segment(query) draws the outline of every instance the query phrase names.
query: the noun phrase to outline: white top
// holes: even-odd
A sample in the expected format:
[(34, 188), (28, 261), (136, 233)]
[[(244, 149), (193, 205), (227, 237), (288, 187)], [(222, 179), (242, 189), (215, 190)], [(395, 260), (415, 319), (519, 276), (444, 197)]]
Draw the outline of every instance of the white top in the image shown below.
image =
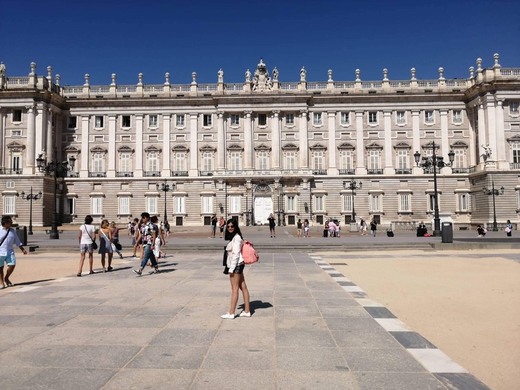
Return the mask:
[(244, 262), (241, 252), (243, 241), (239, 234), (235, 234), (232, 240), (228, 243), (226, 247), (227, 255), (227, 266), (229, 269), (229, 273), (233, 273), (238, 264), (240, 264)]
[[(3, 239), (3, 243), (0, 247), (0, 256), (6, 256), (14, 252), (13, 247), (12, 249), (13, 244), (17, 246), (22, 246), (22, 245), (15, 230), (11, 228), (8, 230), (1, 226), (0, 231), (0, 243)], [(7, 238), (6, 236), (7, 232), (8, 234)], [(4, 237), (6, 237), (5, 239), (4, 241)]]
[(93, 240), (95, 237), (96, 227), (93, 225), (89, 225), (85, 224), (80, 226), (80, 231), (82, 232), (80, 244), (82, 245), (87, 244), (92, 244)]

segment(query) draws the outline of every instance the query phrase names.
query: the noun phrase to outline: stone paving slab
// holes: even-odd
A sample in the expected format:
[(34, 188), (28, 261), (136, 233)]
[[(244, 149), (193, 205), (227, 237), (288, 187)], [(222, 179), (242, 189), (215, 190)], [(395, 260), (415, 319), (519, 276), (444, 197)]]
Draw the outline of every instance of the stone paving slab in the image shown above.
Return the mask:
[(346, 290), (357, 287), (330, 265), (303, 253), (282, 253), (262, 254), (262, 262), (246, 267), (246, 278), (251, 294), (253, 317), (223, 320), (219, 317), (227, 310), (230, 292), (228, 277), (222, 274), (220, 252), (183, 254), (162, 263), (163, 273), (138, 277), (129, 270), (133, 264), (127, 260), (115, 260), (116, 272), (71, 277), (9, 289), (1, 295), (0, 324), (12, 332), (0, 332), (0, 381), (2, 389), (139, 389), (143, 388), (164, 389), (371, 389), (487, 389), (484, 385), (415, 332), (409, 330), (385, 308), (366, 298), (361, 289)]

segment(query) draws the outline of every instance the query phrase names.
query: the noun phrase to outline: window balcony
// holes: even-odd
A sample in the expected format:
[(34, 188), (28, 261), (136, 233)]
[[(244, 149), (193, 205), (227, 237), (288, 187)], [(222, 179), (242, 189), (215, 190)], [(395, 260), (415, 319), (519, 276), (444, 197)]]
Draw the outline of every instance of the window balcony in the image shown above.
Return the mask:
[(6, 175), (19, 174), (17, 175), (22, 174), (22, 169), (16, 168), (0, 168), (0, 174)]
[(312, 171), (312, 174), (315, 175), (327, 175), (327, 170), (320, 169), (316, 169)]
[(520, 170), (520, 163), (510, 163), (510, 169), (513, 170)]
[(395, 172), (397, 174), (412, 174), (412, 169), (408, 168), (402, 168), (400, 169), (396, 169)]
[(68, 172), (67, 173), (67, 177), (71, 177), (75, 178), (79, 177), (79, 172), (70, 171)]
[(383, 169), (367, 169), (367, 174), (383, 174)]
[(144, 171), (143, 174), (144, 177), (160, 177), (161, 175), (160, 171)]
[(88, 177), (106, 177), (106, 172), (89, 172)]
[(129, 172), (126, 171), (122, 172), (116, 172), (116, 177), (133, 177), (133, 172)]
[(470, 169), (468, 168), (452, 168), (452, 173), (456, 173), (458, 174), (465, 173), (469, 173)]
[(355, 173), (355, 169), (339, 169), (339, 174), (342, 175), (354, 175)]
[(186, 171), (172, 170), (171, 172), (171, 176), (173, 177), (178, 176), (188, 176), (188, 171)]
[(205, 171), (201, 170), (200, 172), (199, 170), (199, 175), (202, 176), (212, 176), (214, 175), (213, 171)]

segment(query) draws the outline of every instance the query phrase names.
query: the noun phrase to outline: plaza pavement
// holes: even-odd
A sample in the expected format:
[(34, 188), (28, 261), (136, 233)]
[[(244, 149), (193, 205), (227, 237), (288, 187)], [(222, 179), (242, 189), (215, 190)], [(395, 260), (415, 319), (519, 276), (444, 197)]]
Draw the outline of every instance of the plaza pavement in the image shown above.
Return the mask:
[[(62, 277), (22, 283), (0, 291), (0, 320), (3, 330), (0, 334), (0, 381), (3, 389), (143, 389), (399, 389), (488, 389), (485, 385), (420, 335), (408, 329), (385, 308), (373, 304), (359, 288), (319, 257), (310, 255), (306, 247), (314, 239), (328, 242), (346, 240), (350, 238), (312, 238), (297, 251), (286, 252), (281, 249), (303, 239), (293, 239), (288, 230), (280, 229), (277, 239), (263, 238), (266, 228), (245, 228), (247, 238), (272, 249), (261, 253), (261, 261), (246, 268), (246, 278), (251, 294), (253, 317), (222, 320), (219, 316), (228, 310), (229, 282), (221, 267), (223, 240), (207, 238), (207, 232), (188, 230), (171, 239), (167, 247), (168, 257), (161, 262), (161, 274), (136, 277), (131, 271), (137, 261), (130, 258), (115, 259), (115, 272), (75, 277), (78, 254), (69, 256), (67, 231), (60, 240), (51, 240), (62, 245), (62, 251), (48, 252), (45, 248), (19, 260), (34, 262), (34, 267), (44, 267), (59, 258), (70, 259)], [(360, 237), (352, 235), (349, 240), (361, 240), (367, 249), (390, 238), (385, 237)], [(199, 243), (205, 251), (175, 251), (176, 247), (190, 247)], [(22, 275), (15, 273), (12, 279), (16, 283)], [(208, 244), (221, 249), (211, 251)], [(98, 254), (94, 263), (99, 267)]]

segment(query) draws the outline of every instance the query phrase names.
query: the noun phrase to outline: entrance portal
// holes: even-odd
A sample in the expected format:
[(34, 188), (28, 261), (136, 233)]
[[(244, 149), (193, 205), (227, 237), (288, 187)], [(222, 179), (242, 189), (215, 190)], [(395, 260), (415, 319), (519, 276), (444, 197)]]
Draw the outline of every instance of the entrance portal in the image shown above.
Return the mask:
[(271, 213), (273, 213), (273, 199), (269, 196), (256, 196), (254, 202), (254, 214), (255, 224), (260, 225), (264, 225), (268, 223), (268, 218)]

